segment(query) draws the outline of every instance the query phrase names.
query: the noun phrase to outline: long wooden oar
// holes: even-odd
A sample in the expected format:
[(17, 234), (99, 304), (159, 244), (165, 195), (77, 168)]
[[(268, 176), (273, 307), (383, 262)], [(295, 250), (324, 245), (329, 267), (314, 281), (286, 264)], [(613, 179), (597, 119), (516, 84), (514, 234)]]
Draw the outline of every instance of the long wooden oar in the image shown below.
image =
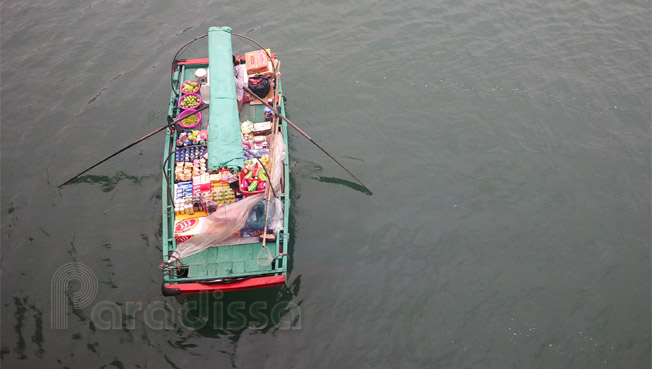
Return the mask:
[[(187, 117), (182, 117), (172, 121), (166, 125), (154, 131), (153, 131), (128, 145), (100, 161), (84, 170), (73, 177), (62, 183), (57, 187), (62, 187), (95, 167), (117, 155), (143, 141), (159, 132), (160, 132), (172, 126)], [(197, 112), (203, 111), (209, 107), (209, 105), (205, 105), (197, 110)]]
[(351, 172), (322, 147), (317, 143), (307, 134), (297, 126), (293, 123), (286, 117), (278, 112), (275, 108), (271, 106), (265, 101), (259, 97), (248, 88), (248, 86), (243, 86), (244, 90), (248, 92), (252, 96), (258, 100), (273, 111), (277, 115), (288, 123), (302, 135), (306, 138), (316, 146), (329, 157), (334, 161), (348, 173), (363, 187), (372, 195), (372, 191), (365, 185)]
[[(277, 179), (272, 177), (274, 165), (279, 165), (275, 163), (277, 139), (278, 131), (278, 126), (280, 119), (278, 116), (274, 116), (272, 128), (272, 139), (270, 151), (272, 155), (271, 155), (269, 164), (270, 170), (268, 174), (268, 184), (272, 184), (266, 190), (265, 194), (266, 198), (266, 208), (264, 232), (262, 236), (262, 247), (266, 248), (268, 226), (269, 208), (271, 198), (270, 194), (273, 189), (273, 180)], [(276, 79), (273, 105), (276, 107), (279, 98), (278, 91), (279, 86), (278, 82), (280, 75), (277, 68), (275, 81)], [(279, 62), (279, 68), (280, 66), (280, 60)]]

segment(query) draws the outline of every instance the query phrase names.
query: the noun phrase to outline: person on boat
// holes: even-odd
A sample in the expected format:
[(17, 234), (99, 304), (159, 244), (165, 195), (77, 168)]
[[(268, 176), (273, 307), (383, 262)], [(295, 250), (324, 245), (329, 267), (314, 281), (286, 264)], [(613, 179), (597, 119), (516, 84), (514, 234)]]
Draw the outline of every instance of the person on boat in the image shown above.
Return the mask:
[(236, 89), (236, 96), (238, 104), (238, 111), (240, 112), (244, 99), (244, 87), (247, 83), (247, 76), (246, 65), (240, 63), (240, 60), (236, 59), (235, 55), (233, 55), (234, 72)]

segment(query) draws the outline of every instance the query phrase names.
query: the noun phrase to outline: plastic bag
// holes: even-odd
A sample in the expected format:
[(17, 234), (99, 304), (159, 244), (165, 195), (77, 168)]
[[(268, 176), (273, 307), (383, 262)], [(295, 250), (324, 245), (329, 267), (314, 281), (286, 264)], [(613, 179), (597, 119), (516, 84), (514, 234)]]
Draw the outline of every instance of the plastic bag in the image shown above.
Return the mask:
[(206, 217), (206, 224), (201, 234), (199, 234), (177, 245), (176, 249), (168, 261), (169, 263), (174, 259), (181, 259), (202, 251), (228, 238), (244, 226), (249, 216), (251, 211), (258, 202), (264, 199), (264, 194), (258, 194), (234, 203), (225, 204), (221, 206), (214, 212)]

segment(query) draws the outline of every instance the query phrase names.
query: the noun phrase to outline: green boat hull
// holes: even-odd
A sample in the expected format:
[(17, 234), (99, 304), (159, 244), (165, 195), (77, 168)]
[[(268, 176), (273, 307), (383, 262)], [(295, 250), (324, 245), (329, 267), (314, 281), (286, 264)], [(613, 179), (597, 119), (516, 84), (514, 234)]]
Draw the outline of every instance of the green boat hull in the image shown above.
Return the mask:
[[(289, 171), (289, 154), (286, 149), (283, 165), (282, 193), (278, 196), (283, 208), (283, 228), (278, 231), (276, 240), (266, 242), (273, 259), (271, 263), (260, 263), (258, 257), (263, 247), (258, 238), (240, 239), (234, 244), (215, 246), (181, 259), (174, 263), (162, 264), (163, 276), (162, 293), (167, 296), (185, 294), (205, 293), (269, 287), (283, 285), (286, 280), (288, 261), (287, 249), (290, 235), (288, 229), (290, 204)], [(166, 132), (163, 161), (164, 162), (162, 184), (162, 244), (163, 262), (169, 261), (177, 246), (175, 239), (175, 210), (171, 198), (174, 185), (174, 152), (176, 148), (176, 127), (171, 127)], [(178, 61), (172, 77), (173, 86), (179, 86), (183, 81), (195, 79), (195, 71), (200, 68), (207, 68), (212, 82), (219, 68), (209, 69), (209, 59), (191, 59)], [(256, 123), (264, 121), (264, 105), (244, 104), (243, 109), (248, 109), (249, 119)], [(211, 139), (210, 132), (218, 130), (211, 125), (217, 122), (214, 113), (221, 100), (226, 100), (223, 94), (214, 101), (212, 89), (210, 106), (214, 111), (210, 113), (209, 148), (209, 162), (210, 158)], [(168, 113), (170, 117), (177, 117), (180, 113), (177, 94), (172, 90)], [(279, 125), (286, 148), (288, 147), (287, 123), (281, 119)], [(233, 84), (233, 68), (222, 68), (220, 73), (230, 74), (221, 78)], [(280, 98), (278, 111), (285, 116), (284, 98)], [(279, 95), (283, 96), (280, 75), (277, 79)], [(209, 55), (216, 54), (209, 51)]]

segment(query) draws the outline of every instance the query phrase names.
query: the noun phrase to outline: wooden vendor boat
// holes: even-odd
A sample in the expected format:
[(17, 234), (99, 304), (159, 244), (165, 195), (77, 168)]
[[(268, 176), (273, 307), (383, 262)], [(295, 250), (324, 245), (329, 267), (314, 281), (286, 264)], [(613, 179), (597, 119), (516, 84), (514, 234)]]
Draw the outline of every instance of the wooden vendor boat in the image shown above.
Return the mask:
[(286, 280), (288, 258), (289, 172), (288, 166), (287, 123), (258, 101), (253, 99), (238, 111), (234, 70), (244, 71), (253, 82), (269, 80), (271, 87), (264, 100), (274, 107), (281, 116), (285, 114), (279, 70), (280, 63), (269, 49), (258, 49), (244, 54), (244, 66), (233, 67), (232, 36), (238, 36), (227, 27), (211, 27), (206, 36), (208, 40), (208, 58), (175, 60), (172, 70), (172, 90), (168, 113), (170, 122), (187, 117), (167, 130), (164, 146), (162, 192), (162, 264), (163, 278), (162, 293), (167, 296), (260, 288), (283, 285)]

